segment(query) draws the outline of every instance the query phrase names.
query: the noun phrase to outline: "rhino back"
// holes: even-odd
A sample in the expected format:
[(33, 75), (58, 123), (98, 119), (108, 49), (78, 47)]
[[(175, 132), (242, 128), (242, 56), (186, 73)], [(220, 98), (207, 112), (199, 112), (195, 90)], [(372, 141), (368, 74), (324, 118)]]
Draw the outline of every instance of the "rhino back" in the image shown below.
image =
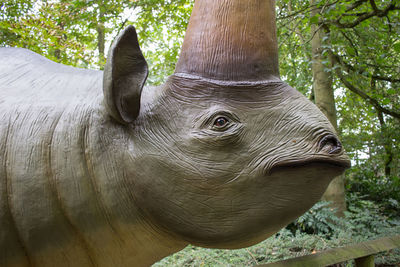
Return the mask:
[(2, 105), (6, 102), (12, 102), (16, 104), (30, 103), (54, 105), (65, 105), (73, 99), (101, 96), (101, 90), (102, 72), (100, 71), (81, 69), (56, 63), (49, 60), (27, 49), (13, 48), (0, 48), (0, 73), (1, 89), (0, 102)]
[(82, 70), (54, 63), (28, 50), (7, 48), (0, 50), (1, 65), (0, 72), (0, 221), (0, 266), (91, 266), (101, 262), (107, 267), (119, 263), (114, 260), (122, 255), (109, 256), (105, 252), (111, 247), (119, 247), (121, 242), (116, 236), (112, 225), (104, 226), (108, 221), (106, 208), (100, 195), (101, 187), (95, 174), (98, 163), (93, 157), (93, 147), (96, 143), (103, 152), (107, 149), (98, 145), (100, 136), (98, 124), (104, 123), (102, 116), (101, 72)]

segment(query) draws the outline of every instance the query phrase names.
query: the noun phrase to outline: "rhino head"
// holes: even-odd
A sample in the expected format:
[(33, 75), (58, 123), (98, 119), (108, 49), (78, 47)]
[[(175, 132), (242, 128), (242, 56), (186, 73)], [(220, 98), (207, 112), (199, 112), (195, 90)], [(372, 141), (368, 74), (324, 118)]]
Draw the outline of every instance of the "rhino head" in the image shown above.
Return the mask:
[(297, 91), (279, 79), (274, 1), (200, 0), (195, 3), (179, 60), (175, 72), (164, 85), (157, 87), (143, 87), (148, 73), (146, 62), (140, 50), (135, 29), (131, 26), (121, 33), (111, 48), (104, 74), (105, 107), (110, 115), (126, 129), (132, 152), (127, 159), (131, 169), (126, 171), (132, 178), (133, 196), (145, 217), (160, 230), (188, 243), (207, 247), (230, 248), (244, 247), (260, 241), (271, 235), (303, 213), (319, 200), (331, 180), (349, 167), (349, 161), (331, 124), (318, 108)]

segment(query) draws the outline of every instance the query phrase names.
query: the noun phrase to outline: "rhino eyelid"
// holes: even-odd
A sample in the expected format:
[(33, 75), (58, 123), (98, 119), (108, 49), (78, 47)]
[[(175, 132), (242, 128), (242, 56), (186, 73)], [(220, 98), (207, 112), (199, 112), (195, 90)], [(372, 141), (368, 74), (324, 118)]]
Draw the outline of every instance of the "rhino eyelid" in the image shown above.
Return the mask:
[[(205, 121), (204, 126), (207, 126), (214, 130), (219, 131), (223, 131), (228, 129), (234, 125), (241, 122), (240, 121), (239, 118), (235, 115), (229, 112), (225, 111), (218, 111), (209, 116), (207, 120)], [(214, 121), (219, 118), (222, 117), (226, 118), (228, 122), (225, 126), (221, 127), (218, 127), (214, 126)]]

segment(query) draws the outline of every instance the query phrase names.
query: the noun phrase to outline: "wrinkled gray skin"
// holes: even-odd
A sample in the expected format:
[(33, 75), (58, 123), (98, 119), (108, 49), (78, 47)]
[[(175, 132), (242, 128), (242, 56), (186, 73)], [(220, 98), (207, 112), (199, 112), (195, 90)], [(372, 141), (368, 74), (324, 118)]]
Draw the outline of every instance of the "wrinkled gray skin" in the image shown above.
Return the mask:
[[(266, 238), (309, 209), (321, 196), (331, 179), (342, 172), (348, 165), (348, 160), (335, 136), (333, 128), (317, 108), (298, 92), (278, 79), (256, 82), (224, 82), (187, 75), (174, 75), (161, 87), (141, 87), (147, 77), (147, 66), (142, 58), (133, 27), (124, 31), (112, 48), (104, 75), (104, 97), (102, 93), (102, 72), (73, 68), (54, 63), (28, 50), (8, 48), (0, 48), (0, 266), (145, 266), (181, 249), (189, 243), (206, 247), (233, 248), (248, 246)], [(228, 122), (220, 127), (215, 121), (222, 116)]]

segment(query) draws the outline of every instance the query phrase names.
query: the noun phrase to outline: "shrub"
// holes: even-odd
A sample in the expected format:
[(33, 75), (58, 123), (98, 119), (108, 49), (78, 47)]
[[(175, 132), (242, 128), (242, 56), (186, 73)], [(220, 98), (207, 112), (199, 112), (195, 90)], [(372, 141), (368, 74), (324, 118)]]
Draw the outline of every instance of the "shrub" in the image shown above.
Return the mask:
[(317, 203), (307, 212), (286, 227), (289, 230), (294, 234), (298, 232), (309, 234), (319, 235), (325, 238), (329, 239), (336, 232), (345, 226), (345, 221), (339, 218), (335, 214), (336, 210), (330, 207), (330, 203), (322, 201)]

